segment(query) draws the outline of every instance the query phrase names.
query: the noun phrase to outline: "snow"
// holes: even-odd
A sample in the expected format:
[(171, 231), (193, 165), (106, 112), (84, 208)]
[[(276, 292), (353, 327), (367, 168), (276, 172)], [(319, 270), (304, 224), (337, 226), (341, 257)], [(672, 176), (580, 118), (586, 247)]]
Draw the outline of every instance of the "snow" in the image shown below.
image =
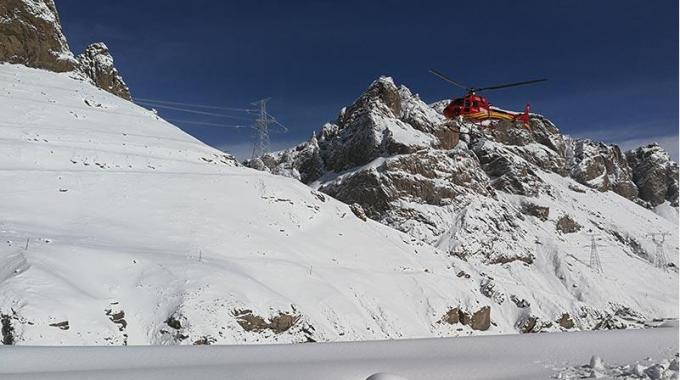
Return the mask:
[(142, 347), (32, 347), (0, 348), (0, 376), (4, 379), (113, 379), (128, 378), (161, 379), (265, 379), (280, 378), (306, 380), (327, 379), (385, 380), (426, 379), (515, 379), (580, 378), (591, 375), (589, 363), (593, 355), (602, 359), (601, 371), (608, 374), (623, 373), (623, 368), (634, 369), (637, 365), (642, 374), (651, 374), (650, 367), (677, 377), (678, 330), (676, 326), (637, 330), (603, 331), (428, 339), (286, 345), (171, 347), (148, 346)]
[[(473, 293), (473, 285), (457, 279), (450, 259), (435, 249), (373, 221), (360, 221), (345, 204), (317, 193), (297, 181), (236, 166), (228, 156), (201, 143), (148, 111), (64, 74), (58, 74), (12, 65), (0, 65), (0, 93), (7, 101), (0, 102), (2, 136), (0, 140), (0, 180), (3, 184), (0, 223), (0, 261), (4, 270), (0, 279), (0, 313), (10, 318), (15, 344), (74, 345), (194, 343), (205, 338), (211, 343), (247, 343), (354, 340), (432, 336), (448, 334), (436, 323), (451, 305), (450, 292)], [(238, 324), (234, 311), (247, 309), (266, 319), (285, 312), (301, 319), (285, 333), (246, 331)], [(184, 322), (180, 329), (172, 329), (165, 321), (172, 315)], [(122, 329), (109, 315), (123, 311), (126, 326)], [(67, 320), (68, 330), (56, 327)]]
[[(464, 198), (464, 210), (449, 205), (440, 207), (405, 201), (413, 210), (437, 214), (437, 234), (428, 231), (428, 244), (376, 222), (359, 220), (347, 206), (294, 180), (241, 167), (229, 156), (205, 145), (149, 111), (99, 89), (79, 78), (13, 65), (0, 65), (0, 131), (0, 180), (3, 184), (0, 211), (0, 313), (17, 345), (95, 345), (292, 343), (310, 341), (343, 341), (517, 333), (529, 318), (537, 318), (550, 331), (562, 330), (555, 321), (568, 312), (579, 329), (591, 329), (605, 318), (634, 318), (639, 328), (649, 318), (677, 318), (677, 271), (655, 268), (646, 254), (656, 248), (644, 235), (651, 232), (671, 232), (666, 252), (677, 267), (678, 225), (611, 192), (573, 191), (576, 182), (553, 173), (536, 174), (550, 191), (531, 198), (499, 192), (493, 197)], [(491, 306), (491, 327), (485, 331), (472, 330), (468, 325), (442, 323), (442, 317), (454, 307), (472, 313), (486, 306)], [(467, 261), (446, 253), (457, 248), (536, 258), (531, 266), (521, 260), (492, 264), (473, 254)], [(588, 230), (601, 232), (603, 274), (597, 274), (588, 267)], [(244, 328), (244, 313), (269, 324), (282, 314), (296, 321), (283, 331)], [(538, 222), (534, 216), (515, 217), (526, 200), (550, 207), (549, 220)], [(555, 232), (556, 219), (568, 214), (584, 228), (579, 233), (565, 234)], [(374, 171), (395, 158), (379, 158), (362, 168)], [(545, 150), (529, 146), (540, 158)], [(408, 226), (417, 233), (422, 225)], [(333, 180), (344, 180), (346, 172)]]
[(654, 212), (658, 215), (667, 220), (673, 223), (678, 224), (679, 215), (678, 212), (678, 208), (671, 205), (670, 202), (667, 201), (659, 205), (654, 208)]

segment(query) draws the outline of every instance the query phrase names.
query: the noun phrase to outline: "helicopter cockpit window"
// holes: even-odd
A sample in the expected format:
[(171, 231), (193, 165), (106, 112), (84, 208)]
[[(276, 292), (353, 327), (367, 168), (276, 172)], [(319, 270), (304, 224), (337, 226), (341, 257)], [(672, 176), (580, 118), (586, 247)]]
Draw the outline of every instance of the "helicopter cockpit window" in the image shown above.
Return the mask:
[(478, 101), (473, 101), (472, 103), (472, 107), (475, 108), (479, 107), (479, 105)]

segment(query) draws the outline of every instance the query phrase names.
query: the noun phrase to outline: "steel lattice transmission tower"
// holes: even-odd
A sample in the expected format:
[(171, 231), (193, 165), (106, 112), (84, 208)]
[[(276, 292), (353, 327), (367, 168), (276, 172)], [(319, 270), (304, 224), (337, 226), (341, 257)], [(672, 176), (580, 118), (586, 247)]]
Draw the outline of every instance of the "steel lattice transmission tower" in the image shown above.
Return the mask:
[(258, 115), (256, 119), (254, 128), (257, 134), (257, 140), (255, 141), (251, 158), (252, 159), (260, 157), (269, 152), (270, 145), (269, 132), (269, 127), (271, 123), (279, 127), (284, 133), (288, 131), (288, 128), (277, 120), (277, 119), (267, 112), (267, 103), (272, 98), (266, 98), (252, 103), (251, 104), (258, 107), (257, 111)]
[(603, 273), (600, 257), (598, 251), (598, 246), (596, 236), (597, 238), (597, 234), (590, 234), (591, 238), (590, 249), (590, 256), (589, 265), (591, 269), (597, 273)]
[(251, 158), (254, 159), (263, 155), (268, 152), (270, 143), (269, 138), (269, 124), (271, 120), (266, 110), (267, 104), (270, 98), (267, 98), (251, 103), (258, 107), (258, 116), (255, 122), (255, 128), (257, 135), (257, 140), (255, 141)]
[(655, 267), (659, 268), (666, 271), (668, 267), (668, 259), (665, 253), (664, 246), (666, 236), (671, 234), (667, 232), (661, 233), (650, 233), (646, 236), (650, 237), (656, 246), (656, 254), (654, 260)]

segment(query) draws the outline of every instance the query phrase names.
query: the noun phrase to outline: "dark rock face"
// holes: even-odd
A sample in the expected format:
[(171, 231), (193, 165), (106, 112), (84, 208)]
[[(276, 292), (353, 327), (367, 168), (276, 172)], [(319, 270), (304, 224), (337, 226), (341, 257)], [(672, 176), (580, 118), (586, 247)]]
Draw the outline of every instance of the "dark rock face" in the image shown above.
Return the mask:
[(107, 47), (103, 42), (90, 44), (83, 53), (77, 57), (79, 63), (78, 68), (92, 80), (96, 85), (104, 90), (127, 100), (131, 99), (130, 91), (120, 75), (114, 65), (113, 59)]
[(638, 194), (638, 189), (632, 178), (632, 173), (625, 156), (617, 145), (610, 145), (585, 139), (570, 140), (572, 156), (570, 158), (571, 177), (585, 185), (603, 191), (613, 191), (629, 199), (635, 199)]
[(629, 164), (632, 169), (633, 179), (639, 190), (639, 198), (649, 203), (650, 206), (656, 206), (668, 200), (674, 207), (678, 207), (678, 163), (671, 161), (669, 154), (662, 149), (658, 144), (652, 144), (647, 146), (637, 148), (626, 153), (626, 157)]
[(31, 67), (46, 69), (51, 71), (60, 72), (71, 71), (76, 67), (77, 63), (70, 50), (61, 28), (54, 0), (3, 0), (0, 5), (0, 61), (21, 64)]

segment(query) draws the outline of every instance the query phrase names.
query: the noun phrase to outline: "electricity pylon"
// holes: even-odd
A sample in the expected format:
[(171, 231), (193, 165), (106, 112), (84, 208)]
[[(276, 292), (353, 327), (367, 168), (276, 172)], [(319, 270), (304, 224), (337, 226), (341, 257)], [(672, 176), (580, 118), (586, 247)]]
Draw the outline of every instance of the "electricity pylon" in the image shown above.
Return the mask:
[(597, 234), (591, 233), (593, 234), (588, 234), (591, 236), (590, 251), (590, 256), (589, 265), (591, 269), (597, 273), (603, 273), (600, 257), (598, 251), (599, 246), (597, 243)]
[(266, 109), (267, 103), (271, 98), (266, 98), (252, 103), (252, 105), (258, 106), (259, 115), (255, 121), (255, 127), (257, 135), (257, 139), (254, 145), (251, 159), (254, 159), (263, 155), (268, 152), (270, 142), (269, 139), (269, 132), (268, 128), (270, 120)]
[(671, 235), (667, 232), (661, 233), (650, 233), (645, 236), (650, 237), (656, 246), (656, 252), (654, 260), (655, 267), (659, 268), (665, 271), (668, 269), (668, 259), (665, 253), (664, 246), (666, 236)]
[(277, 119), (267, 112), (267, 103), (272, 98), (267, 98), (251, 103), (251, 104), (258, 107), (258, 116), (256, 119), (254, 128), (257, 134), (257, 139), (254, 145), (251, 160), (260, 157), (269, 152), (270, 143), (269, 134), (269, 125), (274, 124), (280, 127), (285, 132), (289, 131), (287, 127), (279, 122)]

